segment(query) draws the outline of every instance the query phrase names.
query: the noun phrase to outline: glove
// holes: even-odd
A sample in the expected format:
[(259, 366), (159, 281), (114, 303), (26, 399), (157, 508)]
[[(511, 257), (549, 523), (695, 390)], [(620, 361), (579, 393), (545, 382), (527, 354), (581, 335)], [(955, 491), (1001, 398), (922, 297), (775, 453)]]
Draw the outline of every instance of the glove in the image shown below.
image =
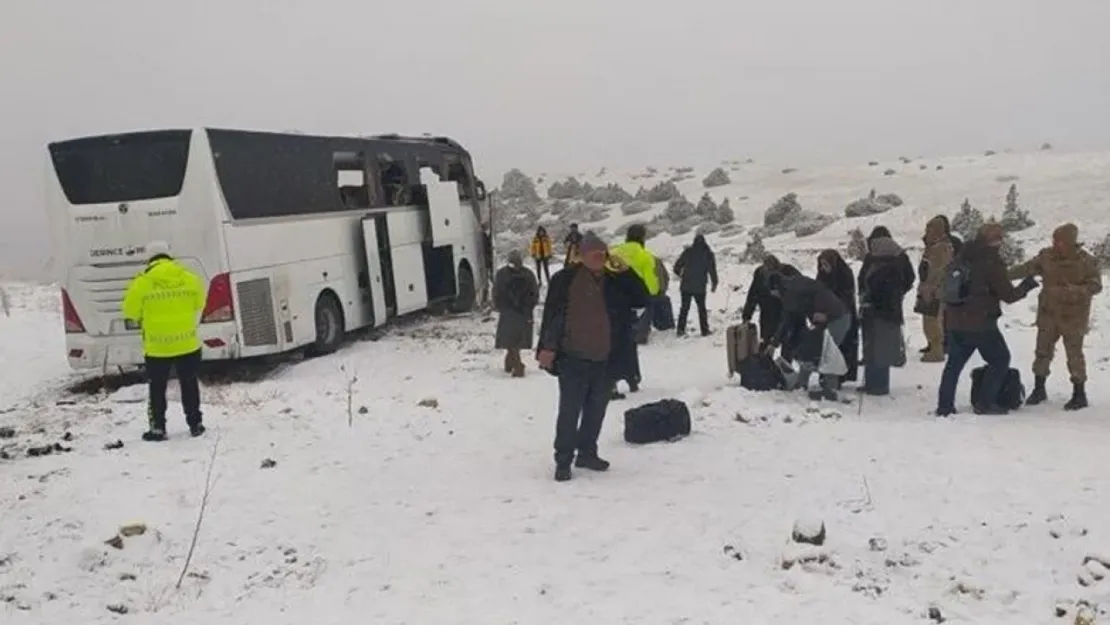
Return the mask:
[(1040, 286), (1036, 279), (1032, 275), (1022, 280), (1018, 287), (1027, 292), (1032, 291)]

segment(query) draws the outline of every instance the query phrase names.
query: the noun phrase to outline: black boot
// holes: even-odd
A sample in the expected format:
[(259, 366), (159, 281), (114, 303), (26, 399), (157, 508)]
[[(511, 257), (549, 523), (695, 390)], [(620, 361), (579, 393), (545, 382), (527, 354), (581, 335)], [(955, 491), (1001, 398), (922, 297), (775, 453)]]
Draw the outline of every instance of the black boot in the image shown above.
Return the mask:
[(1047, 400), (1047, 395), (1045, 386), (1046, 380), (1046, 376), (1035, 376), (1035, 385), (1033, 390), (1029, 396), (1025, 400), (1025, 405), (1033, 406), (1041, 404)]
[(1088, 407), (1088, 402), (1085, 390), (1085, 382), (1073, 382), (1073, 393), (1071, 399), (1065, 404), (1064, 409), (1070, 411), (1079, 410)]
[(608, 470), (610, 466), (609, 462), (601, 458), (595, 454), (580, 454), (577, 457), (575, 463), (576, 467), (594, 471), (603, 472)]
[(555, 470), (554, 477), (555, 481), (560, 482), (569, 481), (572, 477), (571, 467), (569, 463), (558, 463)]

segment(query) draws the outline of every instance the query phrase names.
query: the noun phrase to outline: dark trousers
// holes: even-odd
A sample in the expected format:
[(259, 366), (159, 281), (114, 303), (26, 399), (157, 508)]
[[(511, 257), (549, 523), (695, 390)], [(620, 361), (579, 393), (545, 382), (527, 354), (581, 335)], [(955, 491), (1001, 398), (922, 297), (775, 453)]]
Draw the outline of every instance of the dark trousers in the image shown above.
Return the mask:
[(202, 424), (198, 375), (202, 351), (198, 351), (175, 357), (165, 358), (145, 356), (145, 365), (149, 389), (149, 402), (148, 406), (149, 424), (151, 430), (165, 431), (167, 406), (166, 391), (171, 372), (176, 371), (180, 388), (182, 404), (188, 426), (192, 428)]
[(948, 353), (938, 392), (938, 412), (950, 413), (955, 411), (955, 396), (960, 376), (971, 357), (978, 352), (987, 365), (982, 384), (982, 397), (997, 398), (1000, 393), (1010, 366), (1011, 354), (1005, 339), (995, 322), (989, 329), (978, 331), (948, 331)]
[(606, 363), (590, 361), (564, 355), (560, 360), (558, 369), (559, 399), (555, 443), (555, 462), (561, 464), (569, 464), (573, 459), (576, 451), (581, 456), (597, 456), (598, 441), (612, 389)]
[(550, 283), (550, 274), (549, 265), (550, 259), (546, 258), (535, 259), (536, 269), (536, 275), (539, 283), (542, 287), (545, 278)]
[(706, 293), (694, 293), (683, 291), (681, 297), (680, 311), (677, 323), (677, 334), (685, 334), (686, 330), (687, 320), (691, 303), (691, 299), (697, 305), (698, 317), (701, 333), (706, 335), (709, 331), (708, 320), (708, 314), (706, 306)]

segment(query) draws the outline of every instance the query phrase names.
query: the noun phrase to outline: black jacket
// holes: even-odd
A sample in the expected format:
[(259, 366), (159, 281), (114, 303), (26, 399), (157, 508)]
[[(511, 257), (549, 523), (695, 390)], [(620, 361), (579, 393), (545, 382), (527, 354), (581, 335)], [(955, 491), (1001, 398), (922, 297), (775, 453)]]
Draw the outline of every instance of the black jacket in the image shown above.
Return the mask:
[(742, 312), (742, 318), (751, 319), (754, 315), (756, 308), (760, 309), (760, 326), (766, 326), (765, 321), (770, 321), (770, 328), (763, 328), (771, 331), (775, 330), (781, 321), (782, 309), (782, 302), (771, 293), (769, 286), (769, 273), (766, 268), (761, 265), (755, 269)]
[(717, 289), (718, 277), (715, 256), (702, 235), (697, 235), (692, 245), (684, 250), (674, 265), (674, 273), (680, 276), (680, 291), (684, 293), (703, 294), (707, 292), (707, 283), (711, 283), (713, 289)]
[(784, 317), (775, 336), (775, 343), (783, 344), (791, 338), (790, 334), (797, 329), (802, 320), (807, 319), (812, 320), (815, 314), (820, 313), (829, 321), (850, 313), (849, 309), (831, 289), (815, 279), (800, 275), (791, 277), (778, 277), (777, 287), (780, 293), (783, 307)]
[(909, 262), (904, 253), (898, 256), (874, 258), (867, 266), (862, 268), (859, 275), (860, 291), (860, 300), (863, 318), (868, 319), (872, 317), (900, 325), (904, 324), (903, 304), (905, 296), (913, 287), (913, 273), (911, 265), (908, 280), (903, 261)]
[[(621, 357), (626, 339), (631, 339), (631, 329), (636, 318), (635, 309), (648, 307), (651, 298), (642, 280), (631, 269), (619, 272), (605, 272), (604, 295), (611, 331), (610, 361)], [(553, 350), (558, 357), (565, 332), (565, 315), (570, 286), (577, 271), (589, 271), (584, 265), (575, 265), (558, 270), (551, 278), (541, 320), (537, 350)]]

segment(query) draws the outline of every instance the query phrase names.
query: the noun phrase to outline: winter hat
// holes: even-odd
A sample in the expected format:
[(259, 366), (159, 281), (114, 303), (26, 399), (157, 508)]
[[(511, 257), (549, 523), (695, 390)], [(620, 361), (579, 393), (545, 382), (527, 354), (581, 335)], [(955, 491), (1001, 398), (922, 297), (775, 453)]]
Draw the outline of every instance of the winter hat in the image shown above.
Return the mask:
[(980, 227), (976, 236), (985, 243), (990, 244), (996, 244), (1005, 239), (1005, 233), (1001, 225), (995, 222), (987, 222)]
[(511, 266), (518, 267), (522, 266), (523, 262), (523, 257), (522, 253), (518, 250), (515, 249), (508, 252), (507, 257), (507, 261)]
[(148, 243), (145, 249), (148, 260), (152, 260), (159, 256), (170, 257), (170, 247), (168, 243), (164, 241), (159, 240)]
[(1076, 225), (1071, 223), (1065, 223), (1055, 229), (1053, 233), (1053, 239), (1057, 240), (1066, 245), (1074, 247), (1078, 244), (1078, 229)]
[(579, 245), (579, 248), (582, 253), (586, 253), (591, 251), (608, 250), (606, 243), (596, 234), (591, 230), (585, 232)]

